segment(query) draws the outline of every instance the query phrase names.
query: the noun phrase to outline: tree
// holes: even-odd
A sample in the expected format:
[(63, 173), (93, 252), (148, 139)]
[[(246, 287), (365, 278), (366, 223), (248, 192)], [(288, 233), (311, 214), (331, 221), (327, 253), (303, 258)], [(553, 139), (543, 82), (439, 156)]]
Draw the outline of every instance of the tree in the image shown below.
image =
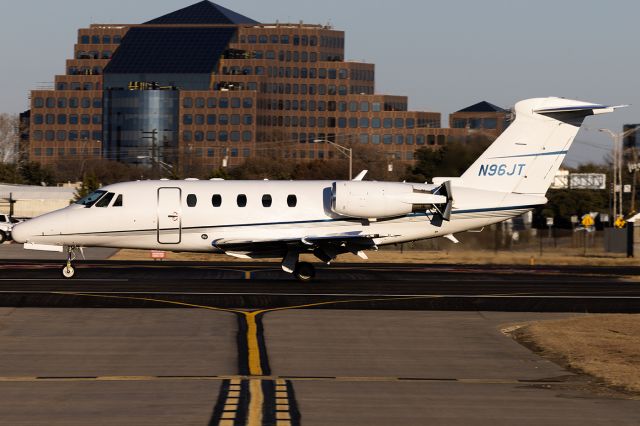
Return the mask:
[(97, 177), (93, 174), (88, 174), (83, 178), (82, 183), (75, 192), (74, 197), (74, 201), (80, 200), (88, 195), (100, 187)]
[(0, 113), (0, 163), (13, 163), (17, 161), (18, 153), (19, 123), (19, 119), (18, 115), (5, 113)]
[(406, 177), (409, 181), (429, 181), (434, 177), (458, 177), (484, 152), (491, 142), (487, 139), (478, 139), (471, 142), (455, 142), (446, 144), (442, 148), (434, 150), (428, 147), (424, 147), (417, 150), (415, 154), (416, 164), (410, 171)]
[(36, 162), (28, 162), (20, 165), (19, 169), (22, 179), (22, 183), (29, 185), (50, 185), (55, 183), (54, 173), (51, 169)]

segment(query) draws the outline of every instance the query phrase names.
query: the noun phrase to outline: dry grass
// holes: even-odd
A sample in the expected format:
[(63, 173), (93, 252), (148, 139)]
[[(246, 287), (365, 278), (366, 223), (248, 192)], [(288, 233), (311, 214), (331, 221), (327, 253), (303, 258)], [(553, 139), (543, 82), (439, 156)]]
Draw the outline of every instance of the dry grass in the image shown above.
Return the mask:
[(532, 343), (542, 351), (543, 355), (556, 359), (560, 358), (571, 368), (588, 374), (603, 380), (607, 384), (640, 394), (640, 315), (608, 314), (606, 315), (592, 315), (567, 319), (535, 322), (527, 324), (513, 333), (516, 338), (524, 343)]
[[(370, 262), (381, 263), (464, 264), (549, 265), (582, 265), (605, 266), (625, 266), (638, 265), (638, 259), (628, 259), (620, 255), (606, 254), (583, 256), (578, 254), (552, 253), (546, 253), (542, 256), (533, 252), (500, 252), (496, 253), (492, 251), (408, 251), (382, 250), (366, 252)], [(166, 252), (166, 260), (205, 261), (221, 261), (225, 262), (246, 261), (219, 254), (193, 253), (176, 253)], [(116, 253), (111, 259), (116, 260), (152, 260), (149, 251), (124, 249)], [(354, 255), (346, 254), (341, 256), (333, 263), (356, 263), (365, 261)], [(310, 261), (318, 261), (312, 256), (302, 256)], [(278, 261), (281, 259), (267, 259), (266, 261)]]

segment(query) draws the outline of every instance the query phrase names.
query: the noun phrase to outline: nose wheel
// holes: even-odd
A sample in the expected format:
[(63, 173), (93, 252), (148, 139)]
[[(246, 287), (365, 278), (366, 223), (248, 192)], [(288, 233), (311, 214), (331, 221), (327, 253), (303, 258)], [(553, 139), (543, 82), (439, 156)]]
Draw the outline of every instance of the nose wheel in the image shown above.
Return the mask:
[(76, 247), (67, 247), (67, 261), (65, 265), (62, 269), (62, 273), (63, 277), (69, 279), (74, 277), (75, 273), (75, 269), (72, 265), (72, 261), (76, 259), (75, 250), (76, 252)]
[(72, 278), (75, 274), (75, 270), (73, 266), (69, 265), (65, 265), (62, 270), (62, 273), (65, 278)]

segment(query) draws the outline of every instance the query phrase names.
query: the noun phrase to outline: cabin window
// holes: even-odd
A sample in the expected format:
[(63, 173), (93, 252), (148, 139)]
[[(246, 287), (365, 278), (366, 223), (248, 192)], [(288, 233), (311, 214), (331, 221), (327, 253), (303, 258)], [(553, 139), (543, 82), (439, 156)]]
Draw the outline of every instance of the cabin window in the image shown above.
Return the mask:
[(292, 194), (287, 197), (287, 205), (290, 207), (296, 207), (297, 203), (297, 196)]
[(111, 192), (108, 192), (105, 196), (100, 199), (96, 204), (96, 207), (108, 207), (115, 194)]
[(186, 197), (187, 206), (190, 207), (195, 207), (197, 203), (197, 196), (194, 194), (188, 194), (187, 199)]
[(269, 194), (264, 194), (262, 197), (262, 205), (265, 207), (271, 207), (272, 203), (272, 196)]
[(83, 205), (87, 208), (91, 207), (94, 204), (107, 192), (103, 190), (98, 190), (93, 192), (85, 197), (75, 202), (77, 203), (74, 204), (78, 204)]
[(122, 207), (123, 205), (123, 198), (122, 194), (119, 194), (114, 202), (112, 207)]
[(220, 207), (222, 203), (222, 198), (220, 194), (214, 194), (212, 197), (212, 203), (213, 207)]
[(245, 194), (239, 194), (237, 197), (237, 203), (238, 207), (245, 207), (247, 204), (247, 198)]

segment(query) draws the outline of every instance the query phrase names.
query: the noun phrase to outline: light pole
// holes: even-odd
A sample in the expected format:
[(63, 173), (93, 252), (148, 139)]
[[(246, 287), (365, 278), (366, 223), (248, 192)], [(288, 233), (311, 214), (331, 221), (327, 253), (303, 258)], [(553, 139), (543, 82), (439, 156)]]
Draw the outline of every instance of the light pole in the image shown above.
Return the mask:
[(353, 166), (352, 162), (353, 158), (352, 148), (343, 146), (341, 145), (326, 139), (314, 139), (315, 143), (325, 142), (335, 146), (338, 151), (344, 155), (349, 159), (349, 180), (352, 180)]
[(598, 129), (601, 132), (606, 133), (611, 137), (613, 144), (613, 218), (614, 222), (618, 216), (622, 216), (623, 212), (623, 194), (622, 177), (623, 149), (622, 142), (625, 136), (640, 130), (640, 127), (635, 127), (622, 132), (613, 132), (612, 130), (604, 128)]

